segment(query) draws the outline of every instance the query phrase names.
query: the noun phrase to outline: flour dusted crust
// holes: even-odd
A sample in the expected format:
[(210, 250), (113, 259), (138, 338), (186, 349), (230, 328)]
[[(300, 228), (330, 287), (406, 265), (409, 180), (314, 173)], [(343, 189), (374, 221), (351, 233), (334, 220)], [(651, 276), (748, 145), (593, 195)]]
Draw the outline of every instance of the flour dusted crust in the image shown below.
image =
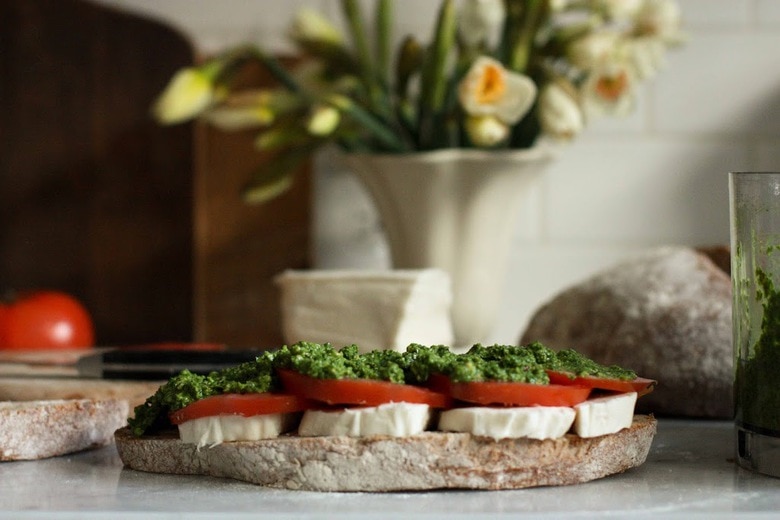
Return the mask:
[(112, 443), (114, 432), (125, 424), (128, 413), (128, 403), (123, 400), (50, 400), (46, 401), (0, 402), (0, 461), (41, 459), (106, 445)]
[(520, 340), (522, 344), (537, 340), (553, 348), (571, 348), (603, 364), (616, 364), (631, 368), (644, 377), (659, 380), (654, 392), (638, 400), (637, 411), (652, 411), (657, 414), (695, 417), (730, 418), (732, 414), (732, 378), (731, 281), (729, 275), (714, 262), (725, 264), (729, 253), (723, 248), (702, 252), (682, 247), (665, 247), (652, 250), (617, 265), (563, 291), (535, 312)]
[(164, 381), (141, 381), (119, 380), (85, 379), (14, 377), (1, 377), (0, 382), (0, 402), (7, 401), (39, 401), (62, 400), (122, 400), (128, 403), (128, 413), (132, 413), (133, 409), (137, 406), (144, 403), (148, 396), (154, 393)]
[(229, 442), (210, 448), (196, 449), (195, 445), (182, 443), (174, 431), (167, 435), (134, 437), (126, 427), (116, 432), (116, 444), (121, 459), (127, 467), (145, 472), (226, 477), (270, 487), (316, 491), (369, 491), (380, 492), (443, 489), (447, 488), (492, 490), (576, 484), (619, 473), (640, 465), (646, 460), (656, 429), (656, 420), (651, 416), (636, 415), (631, 427), (614, 434), (586, 439), (570, 434), (558, 439), (504, 439), (498, 441), (465, 433), (431, 432), (400, 438), (377, 436), (363, 438), (343, 437), (309, 437), (286, 436), (259, 441)]

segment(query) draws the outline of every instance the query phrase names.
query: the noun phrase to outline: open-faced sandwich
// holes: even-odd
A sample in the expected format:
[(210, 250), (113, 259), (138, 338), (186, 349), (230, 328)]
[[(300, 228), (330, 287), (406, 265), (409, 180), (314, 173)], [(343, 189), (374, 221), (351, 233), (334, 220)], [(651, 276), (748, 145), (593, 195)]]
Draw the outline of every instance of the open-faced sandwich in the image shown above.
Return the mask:
[(378, 350), (360, 354), (356, 345), (337, 349), (326, 344), (300, 343), (261, 353), (256, 360), (203, 376), (185, 371), (171, 379), (136, 409), (128, 426), (116, 432), (117, 448), (126, 467), (152, 472), (222, 476), (279, 488), (340, 491), (384, 491), (450, 488), (503, 489), (579, 483), (623, 471), (644, 463), (655, 431), (655, 418), (633, 414), (636, 398), (651, 391), (656, 383), (623, 368), (603, 366), (570, 350), (554, 351), (536, 342), (525, 346), (476, 346), (459, 355), (444, 346), (409, 345), (405, 352)]

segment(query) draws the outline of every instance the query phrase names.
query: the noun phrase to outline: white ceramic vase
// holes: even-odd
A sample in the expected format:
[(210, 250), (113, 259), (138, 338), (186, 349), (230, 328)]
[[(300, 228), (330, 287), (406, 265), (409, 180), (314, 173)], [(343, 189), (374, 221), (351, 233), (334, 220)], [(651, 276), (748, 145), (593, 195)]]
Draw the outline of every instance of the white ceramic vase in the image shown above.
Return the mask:
[(521, 207), (527, 199), (529, 191), (537, 189), (542, 175), (552, 158), (550, 149), (534, 148), (526, 150), (492, 151), (452, 149), (401, 155), (350, 154), (345, 157), (347, 163), (363, 182), (376, 205), (390, 245), (393, 267), (397, 269), (441, 268), (450, 274), (453, 290), (452, 317), (456, 346), (461, 347), (486, 341), (493, 329), (502, 299), (511, 244)]

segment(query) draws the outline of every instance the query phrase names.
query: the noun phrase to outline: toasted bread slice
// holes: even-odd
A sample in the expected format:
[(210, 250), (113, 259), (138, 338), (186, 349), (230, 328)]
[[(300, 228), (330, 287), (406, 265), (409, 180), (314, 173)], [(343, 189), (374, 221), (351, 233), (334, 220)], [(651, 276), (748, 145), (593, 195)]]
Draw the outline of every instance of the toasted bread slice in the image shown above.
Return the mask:
[(636, 415), (631, 427), (613, 434), (590, 438), (581, 438), (572, 434), (549, 440), (515, 439), (494, 440), (465, 433), (431, 432), (405, 437), (299, 437), (292, 435), (267, 440), (228, 442), (209, 448), (197, 449), (195, 445), (182, 443), (174, 431), (167, 435), (136, 437), (125, 427), (116, 432), (116, 442), (120, 457), (127, 467), (148, 472), (226, 477), (271, 487), (320, 491), (369, 491), (380, 492), (452, 488), (469, 489), (508, 489), (581, 483), (624, 471), (640, 465), (646, 460), (656, 429), (656, 421), (652, 416)]
[(76, 399), (70, 400), (18, 401), (0, 401), (0, 461), (38, 459), (56, 456), (110, 444), (113, 440), (114, 432), (125, 424), (129, 412), (127, 401), (115, 399), (103, 400)]

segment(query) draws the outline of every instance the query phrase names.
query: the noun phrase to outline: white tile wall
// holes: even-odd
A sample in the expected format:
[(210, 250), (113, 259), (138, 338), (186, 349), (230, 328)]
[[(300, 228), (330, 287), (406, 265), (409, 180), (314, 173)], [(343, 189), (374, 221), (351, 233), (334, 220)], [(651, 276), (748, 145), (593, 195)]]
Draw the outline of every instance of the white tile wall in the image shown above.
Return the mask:
[[(534, 232), (518, 225), (503, 309), (491, 340), (514, 342), (535, 308), (562, 288), (644, 248), (667, 243), (699, 245), (728, 242), (727, 171), (756, 169), (780, 170), (780, 0), (680, 0), (689, 36), (688, 44), (670, 54), (665, 71), (642, 89), (638, 110), (626, 119), (596, 121), (577, 142), (563, 149), (538, 196), (539, 229)], [(220, 0), (100, 0), (105, 3), (150, 14), (177, 26), (190, 35), (199, 48), (207, 53), (237, 41), (252, 40), (283, 50), (283, 35), (292, 12), (302, 4), (337, 12), (333, 0)], [(377, 250), (376, 223), (370, 218), (355, 219), (332, 213), (342, 207), (341, 202), (318, 210), (324, 222), (364, 221), (370, 223), (346, 232), (342, 227), (337, 248), (332, 242), (320, 249), (322, 265), (337, 264), (352, 231), (356, 239), (355, 249), (367, 263), (384, 261), (381, 245)], [(424, 36), (429, 32), (438, 1), (399, 0), (395, 2), (400, 34), (412, 31)], [(352, 185), (346, 190), (323, 189), (330, 197), (350, 200), (361, 195)], [(343, 174), (329, 172), (320, 177), (321, 182), (345, 183)], [(359, 212), (365, 212), (364, 201), (359, 202)]]

